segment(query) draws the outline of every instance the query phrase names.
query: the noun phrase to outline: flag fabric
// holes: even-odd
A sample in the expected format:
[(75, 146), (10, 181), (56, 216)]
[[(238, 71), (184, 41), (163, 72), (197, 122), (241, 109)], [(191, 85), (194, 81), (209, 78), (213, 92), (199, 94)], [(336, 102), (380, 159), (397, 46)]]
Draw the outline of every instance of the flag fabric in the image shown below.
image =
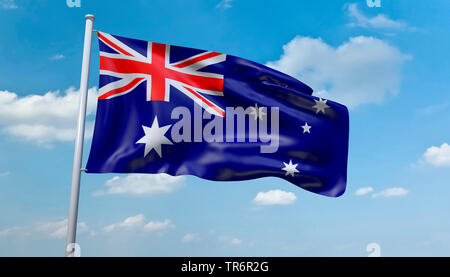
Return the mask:
[(238, 57), (215, 52), (132, 39), (109, 34), (98, 31), (100, 58), (99, 95), (93, 140), (86, 168), (88, 173), (166, 173), (172, 175), (194, 175), (205, 179), (219, 181), (236, 181), (267, 177), (279, 177), (307, 190), (324, 195), (337, 197), (344, 193), (346, 185), (349, 123), (347, 108), (339, 103), (312, 96), (313, 89), (297, 79), (263, 65)]

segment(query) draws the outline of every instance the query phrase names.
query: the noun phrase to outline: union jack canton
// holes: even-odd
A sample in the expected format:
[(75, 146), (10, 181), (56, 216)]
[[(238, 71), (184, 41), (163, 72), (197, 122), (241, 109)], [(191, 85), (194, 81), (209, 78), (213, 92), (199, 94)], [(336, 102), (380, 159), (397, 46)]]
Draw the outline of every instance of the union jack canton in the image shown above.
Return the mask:
[(206, 94), (218, 96), (223, 96), (223, 75), (200, 71), (202, 68), (225, 61), (227, 55), (215, 52), (206, 51), (175, 62), (170, 62), (171, 46), (164, 44), (152, 42), (147, 42), (146, 53), (140, 53), (122, 41), (107, 33), (98, 32), (99, 40), (117, 53), (100, 51), (100, 75), (106, 75), (119, 78), (117, 81), (111, 82), (99, 89), (99, 99), (109, 99), (123, 95), (132, 92), (137, 86), (146, 80), (147, 101), (170, 101), (170, 86), (174, 87), (199, 104), (210, 113), (223, 117), (225, 113), (223, 109), (202, 95)]

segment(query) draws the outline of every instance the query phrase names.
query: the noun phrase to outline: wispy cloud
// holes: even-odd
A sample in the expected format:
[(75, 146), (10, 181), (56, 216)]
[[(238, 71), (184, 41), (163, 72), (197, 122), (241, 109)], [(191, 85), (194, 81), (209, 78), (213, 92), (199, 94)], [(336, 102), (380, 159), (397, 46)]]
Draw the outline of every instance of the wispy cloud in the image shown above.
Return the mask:
[(145, 224), (146, 218), (142, 213), (137, 215), (126, 218), (124, 221), (118, 223), (110, 224), (102, 229), (107, 232), (111, 232), (117, 230), (121, 230), (130, 231), (132, 230), (137, 231), (156, 232), (160, 232), (164, 231), (168, 229), (175, 228), (175, 225), (168, 218), (163, 221), (150, 221)]
[(14, 0), (0, 0), (0, 8), (8, 10), (15, 9), (19, 8), (18, 7), (16, 4)]
[(448, 110), (450, 107), (450, 101), (446, 101), (446, 102), (435, 104), (424, 107), (417, 110), (417, 113), (421, 115), (430, 115), (438, 113), (444, 111)]
[(63, 59), (66, 57), (62, 54), (55, 54), (55, 55), (50, 57), (50, 60), (54, 60), (54, 61)]
[(189, 234), (185, 234), (182, 238), (181, 241), (184, 243), (189, 243), (191, 242), (199, 239), (197, 234), (187, 233)]
[(221, 0), (216, 6), (216, 8), (227, 9), (228, 9), (232, 8), (232, 4), (233, 0)]
[(144, 229), (147, 231), (152, 232), (158, 232), (173, 228), (175, 228), (175, 225), (168, 219), (163, 220), (165, 221), (151, 221), (144, 225)]
[(355, 195), (360, 196), (368, 194), (372, 192), (373, 192), (373, 188), (371, 187), (362, 187), (364, 188), (359, 188), (355, 193)]
[(253, 203), (257, 205), (265, 206), (274, 205), (289, 205), (294, 203), (297, 198), (294, 193), (281, 190), (269, 190), (271, 191), (263, 192), (259, 192), (253, 200)]
[(7, 176), (11, 174), (10, 171), (6, 171), (4, 172), (0, 172), (0, 177), (2, 177)]
[(137, 228), (143, 226), (145, 220), (145, 216), (143, 214), (140, 214), (126, 218), (124, 221), (117, 223), (111, 224), (105, 227), (104, 228), (105, 231), (109, 232), (115, 230), (119, 228), (128, 229), (132, 229)]
[(241, 245), (243, 244), (243, 240), (235, 237), (225, 236), (221, 236), (217, 239), (222, 242), (230, 245), (237, 246)]
[(165, 194), (173, 192), (184, 185), (185, 178), (182, 176), (173, 176), (163, 173), (161, 174), (131, 174), (124, 177), (116, 176), (106, 181), (105, 185), (107, 189), (94, 192), (93, 195), (97, 196), (109, 194), (122, 195), (144, 195)]
[(402, 196), (406, 195), (410, 192), (409, 191), (401, 187), (395, 187), (389, 188), (382, 190), (379, 192), (374, 192), (374, 189), (371, 187), (363, 187), (358, 189), (357, 189), (355, 193), (356, 196), (361, 196), (371, 194), (372, 198), (386, 198)]
[[(5, 237), (14, 236), (26, 236), (28, 237), (33, 236), (37, 236), (47, 238), (61, 239), (65, 237), (67, 233), (67, 218), (59, 221), (47, 221), (27, 226), (19, 226), (8, 228), (9, 229), (0, 230), (0, 239)], [(77, 228), (79, 234), (87, 232), (89, 228), (85, 222), (79, 222)]]
[(345, 5), (349, 16), (353, 21), (348, 25), (353, 27), (357, 26), (358, 27), (372, 28), (379, 29), (403, 30), (414, 31), (417, 29), (416, 28), (408, 26), (408, 24), (403, 21), (390, 19), (387, 15), (383, 14), (379, 14), (373, 17), (367, 16), (360, 11), (356, 3), (351, 4)]
[(396, 197), (408, 195), (409, 191), (403, 188), (399, 187), (392, 187), (394, 188), (390, 188), (383, 190), (380, 192), (372, 194), (372, 197), (375, 198), (383, 197), (384, 198)]

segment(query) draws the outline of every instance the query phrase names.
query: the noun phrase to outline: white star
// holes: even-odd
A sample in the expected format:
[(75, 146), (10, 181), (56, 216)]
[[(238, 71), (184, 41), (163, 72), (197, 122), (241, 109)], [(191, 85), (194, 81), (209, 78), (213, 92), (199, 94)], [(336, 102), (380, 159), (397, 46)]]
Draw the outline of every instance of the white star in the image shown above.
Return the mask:
[(286, 176), (291, 175), (293, 177), (294, 177), (294, 173), (299, 173), (300, 171), (295, 168), (298, 166), (298, 163), (294, 164), (292, 164), (292, 160), (290, 160), (288, 164), (284, 162), (283, 163), (285, 167), (281, 169), (285, 171), (286, 171)]
[(161, 148), (162, 144), (168, 144), (172, 145), (173, 143), (164, 135), (170, 127), (172, 125), (167, 125), (160, 128), (156, 115), (151, 127), (142, 126), (146, 135), (135, 143), (140, 143), (145, 144), (145, 150), (144, 157), (146, 157), (149, 152), (154, 148), (157, 153), (162, 159), (162, 150)]
[(307, 122), (305, 122), (305, 125), (301, 126), (303, 129), (303, 133), (310, 133), (310, 130), (312, 126), (309, 126)]
[(324, 113), (325, 115), (325, 109), (330, 107), (327, 105), (326, 104), (327, 100), (322, 100), (324, 99), (319, 98), (319, 101), (318, 101), (314, 99), (315, 103), (316, 104), (312, 107), (316, 109), (316, 114), (320, 112)]
[(263, 107), (258, 107), (257, 103), (256, 105), (255, 103), (255, 107), (249, 107), (253, 110), (249, 114), (254, 116), (254, 120), (257, 120), (259, 118), (261, 120), (262, 120), (264, 115), (266, 115), (266, 114), (263, 109)]

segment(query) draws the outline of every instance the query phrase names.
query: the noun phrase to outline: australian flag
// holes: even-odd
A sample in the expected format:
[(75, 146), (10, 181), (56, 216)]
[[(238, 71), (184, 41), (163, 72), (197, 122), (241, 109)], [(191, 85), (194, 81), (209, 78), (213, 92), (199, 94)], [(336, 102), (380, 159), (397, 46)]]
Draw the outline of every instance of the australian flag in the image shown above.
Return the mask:
[(127, 38), (98, 31), (100, 60), (99, 94), (93, 141), (86, 169), (88, 173), (166, 173), (172, 175), (194, 175), (205, 179), (219, 181), (238, 181), (271, 176), (282, 178), (309, 191), (335, 197), (342, 195), (346, 187), (349, 123), (348, 111), (346, 107), (338, 103), (313, 96), (311, 88), (294, 78), (265, 66), (242, 58), (226, 54)]

